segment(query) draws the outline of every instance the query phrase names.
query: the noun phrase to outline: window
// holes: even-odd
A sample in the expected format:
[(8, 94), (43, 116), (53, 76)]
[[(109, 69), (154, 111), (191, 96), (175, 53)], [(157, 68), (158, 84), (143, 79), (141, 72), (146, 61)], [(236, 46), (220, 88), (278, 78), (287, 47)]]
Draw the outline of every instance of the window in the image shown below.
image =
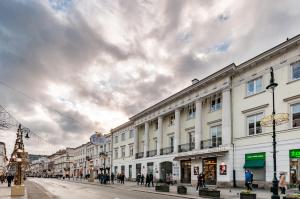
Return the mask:
[(118, 157), (118, 149), (117, 147), (114, 151), (114, 156), (116, 160)]
[(222, 143), (221, 137), (222, 139), (222, 126), (220, 125), (212, 127), (211, 128), (211, 147), (216, 147), (222, 144), (221, 141)]
[(111, 151), (111, 146), (109, 142), (108, 145), (108, 151)]
[(154, 124), (154, 129), (155, 131), (158, 130), (158, 121), (155, 121)]
[(292, 76), (292, 80), (300, 79), (300, 61), (298, 61), (292, 64), (291, 65)]
[(129, 155), (132, 156), (133, 156), (133, 155), (134, 151), (133, 153), (134, 148), (133, 150), (133, 145), (131, 145), (133, 144), (129, 145)]
[(106, 144), (104, 144), (104, 150), (102, 151), (106, 152)]
[(295, 104), (291, 106), (292, 118), (292, 127), (299, 127), (300, 125), (300, 103), (296, 104)]
[(195, 112), (196, 110), (195, 103), (188, 105), (187, 110), (188, 111), (187, 114), (187, 118), (188, 120), (191, 119), (195, 118)]
[(221, 109), (221, 94), (216, 94), (212, 96), (211, 99), (211, 111), (216, 111)]
[(121, 147), (121, 157), (124, 158), (125, 156), (125, 146)]
[(189, 133), (188, 132), (188, 137), (189, 143), (195, 143), (195, 132), (194, 131)]
[(123, 133), (122, 133), (121, 137), (121, 141), (125, 141), (125, 135), (127, 134)]
[(115, 143), (118, 143), (118, 136), (115, 136)]
[(262, 129), (260, 123), (261, 120), (263, 115), (264, 114), (260, 113), (255, 115), (249, 116), (247, 118), (247, 125), (248, 135), (253, 135), (262, 133)]
[(169, 143), (170, 147), (172, 147), (173, 149), (174, 145), (174, 137), (172, 136), (170, 137), (169, 138)]
[(134, 136), (134, 131), (132, 130), (130, 130), (129, 134), (129, 138), (133, 138)]
[(175, 114), (173, 114), (169, 116), (169, 126), (171, 126), (175, 124)]
[(248, 80), (247, 87), (247, 96), (248, 96), (261, 92), (263, 88), (262, 85), (262, 77), (256, 79), (249, 81)]

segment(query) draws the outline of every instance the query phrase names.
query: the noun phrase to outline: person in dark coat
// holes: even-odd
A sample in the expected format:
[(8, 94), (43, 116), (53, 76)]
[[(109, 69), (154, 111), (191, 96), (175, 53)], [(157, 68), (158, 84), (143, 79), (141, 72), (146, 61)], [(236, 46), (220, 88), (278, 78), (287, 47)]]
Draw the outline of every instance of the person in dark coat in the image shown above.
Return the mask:
[(152, 183), (152, 187), (154, 187), (154, 183), (153, 174), (151, 172), (149, 176), (150, 178), (150, 182)]
[(111, 183), (114, 184), (114, 180), (115, 176), (114, 173), (111, 173)]
[(144, 180), (145, 178), (143, 173), (141, 176), (141, 181), (140, 185), (144, 185)]
[(148, 173), (146, 176), (146, 182), (145, 186), (148, 187), (150, 187), (150, 177)]
[(136, 179), (137, 185), (139, 185), (141, 180), (141, 176), (140, 173), (138, 173)]
[(7, 177), (8, 187), (11, 187), (11, 182), (13, 181), (14, 177), (12, 174), (9, 174)]

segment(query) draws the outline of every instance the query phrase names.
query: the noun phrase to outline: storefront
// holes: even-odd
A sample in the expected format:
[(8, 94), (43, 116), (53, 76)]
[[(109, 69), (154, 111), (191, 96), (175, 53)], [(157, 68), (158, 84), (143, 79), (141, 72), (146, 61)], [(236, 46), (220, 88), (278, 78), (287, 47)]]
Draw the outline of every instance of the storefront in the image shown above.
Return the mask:
[(153, 162), (148, 162), (147, 165), (147, 174), (153, 174), (154, 164)]
[(248, 169), (249, 170), (253, 173), (253, 180), (256, 181), (265, 181), (266, 179), (266, 171), (265, 167), (266, 153), (264, 152), (258, 152), (260, 153), (255, 153), (245, 154), (245, 160), (244, 169)]
[(217, 158), (207, 158), (203, 159), (203, 172), (206, 184), (209, 185), (216, 185), (217, 183)]
[(299, 172), (300, 166), (300, 149), (293, 149), (289, 151), (290, 165), (290, 183), (293, 184), (297, 184), (298, 180), (300, 180), (300, 170)]
[(182, 160), (181, 162), (180, 160), (181, 170), (181, 183), (191, 183), (191, 160)]

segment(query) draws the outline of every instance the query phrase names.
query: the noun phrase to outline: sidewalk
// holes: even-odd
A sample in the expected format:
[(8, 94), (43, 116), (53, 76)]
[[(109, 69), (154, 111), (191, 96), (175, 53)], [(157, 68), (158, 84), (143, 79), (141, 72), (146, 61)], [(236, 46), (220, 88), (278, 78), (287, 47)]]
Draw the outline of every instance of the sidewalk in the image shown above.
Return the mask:
[[(177, 186), (170, 186), (170, 192), (156, 192), (154, 188), (155, 187), (149, 187), (139, 186), (134, 182), (125, 182), (125, 184), (116, 183), (114, 184), (101, 185), (98, 180), (95, 180), (95, 182), (89, 182), (86, 180), (72, 180), (65, 179), (64, 181), (79, 183), (89, 184), (97, 186), (106, 186), (108, 187), (121, 189), (133, 191), (147, 192), (157, 194), (165, 195), (169, 195), (182, 198), (189, 198), (193, 199), (197, 198), (199, 199), (198, 193), (195, 188), (190, 185), (185, 185), (187, 188), (187, 193), (188, 194), (184, 195), (177, 194)], [(244, 189), (240, 188), (218, 188), (221, 192), (221, 198), (230, 199), (235, 199), (239, 198), (239, 193)], [(261, 189), (255, 189), (254, 191), (257, 195), (257, 199), (267, 199), (271, 198), (272, 193), (270, 191)], [(294, 193), (298, 191), (295, 189), (290, 189), (286, 192), (289, 193)]]
[(25, 191), (25, 196), (12, 197), (11, 194), (11, 188), (9, 187), (7, 187), (7, 183), (6, 183), (1, 184), (0, 182), (0, 199), (27, 199), (27, 194)]

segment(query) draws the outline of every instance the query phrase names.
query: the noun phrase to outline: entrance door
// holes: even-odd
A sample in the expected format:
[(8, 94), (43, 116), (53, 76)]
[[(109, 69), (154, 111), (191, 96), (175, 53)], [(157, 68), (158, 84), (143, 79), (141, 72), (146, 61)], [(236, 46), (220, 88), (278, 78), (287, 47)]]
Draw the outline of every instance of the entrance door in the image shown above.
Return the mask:
[(129, 178), (131, 181), (132, 177), (132, 165), (129, 165)]
[(164, 182), (168, 181), (167, 180), (167, 179), (171, 179), (172, 175), (172, 162), (163, 162), (161, 163), (160, 164), (160, 175), (161, 175), (160, 177), (163, 181)]
[(186, 161), (181, 161), (181, 183), (191, 183), (191, 161), (189, 160), (184, 160)]
[(141, 174), (141, 164), (136, 164), (136, 178), (138, 174)]
[(215, 158), (206, 158), (208, 159), (203, 159), (203, 171), (205, 179), (205, 183), (208, 185), (216, 185), (217, 179), (217, 159)]

